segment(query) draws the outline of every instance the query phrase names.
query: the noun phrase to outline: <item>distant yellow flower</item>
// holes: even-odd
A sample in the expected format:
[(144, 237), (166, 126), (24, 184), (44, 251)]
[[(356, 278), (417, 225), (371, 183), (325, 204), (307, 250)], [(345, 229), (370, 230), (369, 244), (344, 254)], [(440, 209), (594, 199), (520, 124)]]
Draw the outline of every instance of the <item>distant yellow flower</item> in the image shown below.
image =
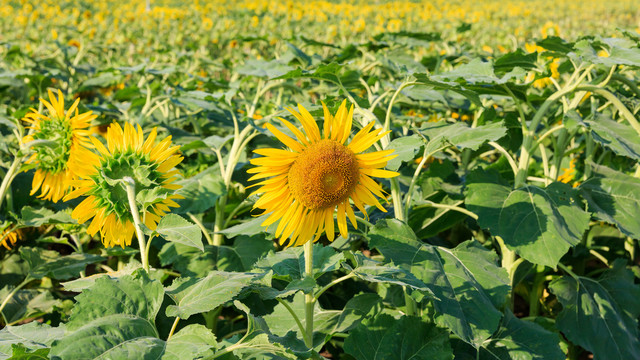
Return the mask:
[(18, 241), (23, 239), (23, 234), (22, 229), (12, 230), (13, 228), (12, 224), (7, 224), (4, 229), (0, 230), (0, 245), (4, 246), (6, 249), (10, 250), (11, 246), (15, 245)]
[(572, 181), (575, 177), (576, 173), (576, 168), (577, 158), (574, 158), (570, 160), (569, 167), (567, 168), (562, 168), (562, 174), (559, 175), (557, 180), (564, 183), (568, 183)]
[(84, 157), (86, 153), (90, 153), (85, 147), (92, 147), (88, 137), (89, 133), (87, 129), (91, 121), (97, 117), (90, 112), (79, 114), (77, 108), (79, 101), (78, 98), (66, 112), (64, 108), (64, 98), (62, 93), (59, 89), (57, 99), (52, 91), (49, 91), (49, 102), (41, 98), (40, 102), (47, 108), (49, 114), (43, 115), (33, 108), (22, 120), (30, 124), (27, 128), (31, 130), (29, 134), (22, 138), (22, 142), (26, 143), (36, 140), (46, 142), (33, 147), (34, 153), (26, 162), (36, 164), (36, 170), (33, 178), (31, 196), (40, 189), (40, 198), (57, 202), (69, 191), (69, 183), (76, 175), (71, 164)]
[(170, 211), (170, 207), (180, 206), (172, 199), (183, 198), (172, 193), (181, 186), (173, 184), (179, 171), (173, 168), (184, 159), (177, 153), (180, 146), (171, 146), (171, 136), (155, 144), (157, 133), (155, 127), (145, 140), (142, 129), (138, 126), (137, 130), (129, 123), (125, 124), (124, 129), (114, 122), (107, 130), (106, 147), (95, 137), (90, 138), (99, 154), (91, 153), (73, 166), (80, 168), (80, 179), (73, 182), (77, 189), (65, 196), (65, 201), (81, 196), (88, 196), (72, 211), (72, 216), (81, 224), (93, 217), (87, 231), (92, 236), (100, 232), (102, 242), (106, 247), (130, 245), (135, 230), (125, 189), (118, 180), (126, 176), (134, 178), (136, 195), (142, 192), (154, 192), (158, 197), (151, 203), (137, 203), (138, 207), (143, 215), (143, 222), (150, 229), (155, 229), (160, 218)]
[(387, 150), (364, 153), (370, 147), (388, 133), (380, 129), (372, 130), (374, 122), (368, 123), (346, 144), (352, 130), (353, 106), (347, 111), (345, 100), (333, 116), (323, 103), (324, 113), (323, 137), (313, 118), (305, 108), (298, 104), (299, 112), (291, 108), (286, 109), (299, 120), (303, 127), (304, 133), (284, 118), (279, 120), (296, 136), (296, 141), (270, 124), (265, 125), (288, 149), (258, 149), (253, 152), (264, 156), (250, 160), (256, 167), (249, 169), (248, 173), (256, 174), (248, 180), (264, 179), (254, 186), (260, 186), (256, 192), (264, 194), (255, 202), (254, 208), (261, 208), (268, 215), (262, 226), (268, 226), (280, 220), (275, 233), (281, 244), (297, 246), (319, 238), (324, 231), (331, 242), (334, 238), (334, 213), (337, 206), (337, 223), (340, 234), (344, 237), (348, 236), (346, 217), (357, 228), (356, 219), (350, 201), (367, 217), (364, 205), (373, 205), (386, 212), (375, 197), (385, 198), (384, 190), (371, 177), (388, 178), (398, 176), (396, 172), (383, 170), (389, 160), (395, 157), (392, 150)]

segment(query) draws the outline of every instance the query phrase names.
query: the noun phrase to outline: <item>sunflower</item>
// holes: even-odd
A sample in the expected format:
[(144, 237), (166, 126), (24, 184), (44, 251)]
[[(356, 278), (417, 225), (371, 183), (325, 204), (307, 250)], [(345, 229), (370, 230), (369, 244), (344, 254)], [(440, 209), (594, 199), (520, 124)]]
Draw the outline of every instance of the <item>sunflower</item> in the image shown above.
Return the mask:
[(34, 152), (27, 162), (35, 164), (36, 168), (32, 183), (31, 196), (40, 190), (40, 198), (57, 202), (70, 190), (70, 181), (76, 176), (68, 165), (84, 157), (92, 146), (88, 138), (89, 133), (87, 129), (91, 121), (97, 117), (90, 112), (79, 114), (77, 107), (80, 99), (77, 99), (65, 113), (63, 93), (58, 89), (57, 98), (51, 90), (48, 91), (50, 102), (40, 98), (40, 102), (48, 109), (47, 115), (42, 114), (33, 108), (22, 120), (30, 124), (27, 128), (31, 130), (29, 134), (23, 137), (22, 142), (26, 143), (37, 140), (44, 142), (33, 147)]
[(0, 245), (4, 246), (6, 249), (10, 250), (12, 246), (16, 244), (16, 242), (23, 239), (23, 233), (22, 229), (16, 229), (14, 230), (12, 224), (6, 224), (5, 228), (0, 231)]
[(353, 118), (353, 105), (348, 112), (345, 99), (333, 117), (324, 104), (323, 137), (313, 118), (305, 108), (298, 104), (299, 113), (291, 108), (286, 109), (301, 122), (304, 133), (284, 118), (279, 119), (295, 136), (297, 141), (269, 124), (265, 125), (288, 149), (265, 148), (254, 150), (255, 154), (263, 155), (250, 161), (255, 166), (247, 171), (254, 174), (249, 180), (264, 179), (253, 186), (261, 186), (254, 192), (263, 194), (255, 203), (254, 208), (261, 208), (268, 215), (262, 225), (268, 226), (280, 220), (275, 231), (282, 245), (289, 239), (287, 246), (297, 246), (319, 238), (324, 231), (331, 242), (334, 238), (334, 213), (337, 207), (337, 223), (340, 234), (344, 237), (348, 236), (346, 217), (357, 228), (356, 218), (351, 202), (367, 217), (364, 205), (372, 205), (386, 213), (376, 197), (385, 198), (384, 190), (371, 177), (391, 178), (397, 176), (396, 172), (383, 170), (389, 160), (395, 157), (392, 149), (365, 153), (366, 150), (388, 133), (378, 129), (373, 130), (374, 121), (367, 124), (347, 142), (351, 133)]
[(92, 236), (100, 232), (102, 242), (106, 247), (130, 245), (135, 229), (129, 206), (126, 190), (119, 180), (126, 176), (135, 180), (136, 204), (143, 215), (143, 223), (154, 231), (160, 218), (170, 211), (170, 207), (180, 206), (173, 200), (183, 197), (172, 192), (182, 186), (173, 184), (179, 171), (173, 168), (184, 159), (177, 153), (180, 146), (171, 146), (171, 135), (156, 144), (157, 130), (153, 129), (145, 140), (142, 129), (128, 123), (123, 127), (113, 122), (107, 130), (106, 139), (106, 147), (95, 137), (89, 138), (99, 154), (92, 153), (82, 160), (72, 164), (81, 178), (72, 182), (76, 189), (64, 197), (65, 201), (81, 196), (88, 196), (72, 211), (72, 216), (81, 224), (93, 217), (87, 231)]

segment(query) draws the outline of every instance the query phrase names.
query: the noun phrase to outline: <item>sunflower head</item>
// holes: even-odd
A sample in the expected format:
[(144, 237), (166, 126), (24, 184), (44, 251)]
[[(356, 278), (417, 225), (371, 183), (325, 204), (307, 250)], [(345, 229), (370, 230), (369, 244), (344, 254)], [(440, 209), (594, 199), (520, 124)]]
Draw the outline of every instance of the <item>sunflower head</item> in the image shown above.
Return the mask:
[(179, 171), (173, 168), (184, 159), (178, 153), (179, 146), (172, 146), (170, 136), (156, 144), (157, 131), (155, 127), (145, 139), (142, 129), (127, 123), (123, 128), (115, 122), (107, 129), (106, 146), (94, 137), (89, 138), (99, 153), (92, 153), (84, 159), (71, 165), (81, 178), (71, 183), (77, 188), (66, 196), (65, 201), (80, 196), (88, 196), (72, 211), (72, 217), (83, 223), (93, 217), (87, 231), (92, 236), (100, 232), (103, 243), (108, 247), (119, 245), (123, 247), (130, 244), (135, 230), (125, 187), (121, 180), (125, 177), (134, 179), (137, 205), (143, 216), (143, 221), (148, 228), (155, 229), (160, 218), (170, 211), (170, 207), (179, 207), (173, 199), (182, 197), (172, 193), (181, 186), (173, 184)]
[(14, 226), (8, 222), (4, 224), (0, 224), (0, 244), (8, 250), (10, 250), (12, 246), (16, 244), (16, 242), (23, 239), (23, 233), (22, 229), (15, 229), (14, 231)]
[(388, 133), (378, 129), (373, 130), (374, 123), (370, 122), (351, 138), (353, 119), (353, 106), (347, 111), (345, 100), (333, 116), (323, 103), (324, 115), (323, 134), (307, 110), (298, 104), (298, 110), (288, 109), (301, 123), (302, 130), (283, 118), (278, 119), (294, 135), (295, 139), (269, 124), (265, 126), (288, 148), (284, 149), (267, 148), (255, 150), (255, 153), (263, 156), (250, 160), (254, 167), (247, 171), (254, 174), (249, 180), (262, 180), (253, 186), (261, 186), (255, 191), (262, 194), (253, 207), (260, 208), (268, 215), (262, 225), (268, 226), (277, 222), (276, 235), (282, 244), (301, 245), (310, 240), (317, 240), (324, 232), (331, 242), (334, 238), (334, 212), (336, 216), (339, 232), (344, 237), (348, 237), (347, 216), (355, 229), (357, 225), (352, 203), (367, 217), (365, 205), (372, 205), (386, 212), (375, 196), (385, 199), (386, 195), (381, 187), (372, 177), (390, 178), (399, 175), (395, 172), (383, 170), (389, 160), (395, 157), (390, 150), (366, 152), (370, 147)]
[(78, 158), (82, 158), (91, 146), (87, 136), (90, 122), (97, 117), (90, 112), (79, 114), (77, 107), (80, 99), (74, 102), (69, 109), (65, 111), (63, 94), (59, 89), (56, 97), (53, 92), (49, 91), (49, 102), (41, 98), (40, 101), (47, 110), (46, 115), (33, 109), (22, 120), (28, 123), (29, 134), (22, 138), (22, 142), (27, 143), (38, 140), (42, 142), (33, 147), (33, 153), (27, 162), (35, 164), (36, 168), (32, 184), (31, 196), (40, 190), (39, 197), (56, 202), (62, 198), (69, 190), (69, 182), (76, 176), (68, 166)]

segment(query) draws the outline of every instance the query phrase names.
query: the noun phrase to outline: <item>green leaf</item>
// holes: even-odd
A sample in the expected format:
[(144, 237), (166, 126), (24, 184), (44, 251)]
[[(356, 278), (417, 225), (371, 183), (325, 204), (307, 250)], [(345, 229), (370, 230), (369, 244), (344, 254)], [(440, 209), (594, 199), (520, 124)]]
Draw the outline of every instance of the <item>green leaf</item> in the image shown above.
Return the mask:
[(388, 162), (386, 168), (393, 171), (398, 170), (403, 162), (408, 162), (414, 159), (423, 144), (422, 138), (414, 134), (410, 136), (405, 136), (397, 138), (390, 142), (386, 149), (394, 149), (393, 155), (398, 156)]
[(447, 326), (464, 341), (478, 347), (497, 330), (502, 314), (495, 308), (504, 305), (509, 288), (509, 280), (505, 270), (497, 266), (497, 255), (484, 249), (478, 243), (471, 241), (464, 242), (454, 249), (433, 246), (419, 241), (411, 229), (405, 224), (397, 220), (380, 220), (369, 232), (369, 245), (377, 249), (389, 260), (402, 267), (406, 267), (419, 279), (429, 287), (435, 296), (433, 300), (435, 308), (441, 315), (438, 319), (439, 323)]
[(160, 219), (156, 231), (168, 241), (174, 242), (196, 248), (204, 252), (204, 247), (202, 241), (202, 233), (199, 227), (196, 225), (175, 214), (169, 214)]
[[(13, 323), (28, 317), (40, 316), (44, 314), (52, 312), (55, 306), (59, 306), (61, 302), (60, 300), (54, 298), (50, 292), (43, 292), (32, 289), (21, 289), (16, 292), (7, 302), (2, 312), (2, 314), (8, 323)], [(0, 298), (4, 299), (9, 292), (1, 291)], [(8, 288), (3, 288), (4, 290)]]
[(449, 336), (448, 332), (437, 327), (433, 324), (424, 322), (420, 318), (404, 316), (399, 319), (394, 319), (391, 315), (381, 314), (373, 319), (363, 323), (353, 330), (345, 341), (344, 348), (345, 352), (353, 356), (357, 360), (384, 360), (388, 359), (407, 360), (436, 360), (453, 359), (453, 354), (449, 342)]
[(248, 59), (243, 66), (236, 69), (236, 73), (243, 75), (250, 75), (260, 77), (265, 77), (270, 79), (279, 77), (293, 70), (294, 68), (281, 62), (277, 60), (268, 61), (255, 59)]
[(337, 84), (341, 84), (347, 88), (351, 87), (354, 85), (358, 85), (358, 80), (360, 76), (357, 71), (349, 70), (345, 71), (342, 75), (340, 74), (345, 67), (339, 64), (333, 62), (329, 64), (321, 64), (314, 70), (303, 70), (299, 68), (277, 77), (277, 79), (286, 79), (309, 78), (328, 81)]
[(12, 355), (12, 345), (22, 344), (26, 348), (30, 350), (44, 349), (50, 347), (54, 340), (62, 338), (64, 334), (64, 325), (55, 328), (48, 325), (34, 321), (24, 325), (14, 326), (7, 326), (0, 331), (0, 360), (9, 359)]
[(51, 355), (63, 359), (128, 358), (156, 359), (164, 352), (165, 342), (158, 338), (158, 333), (155, 327), (155, 317), (163, 301), (164, 293), (162, 286), (159, 282), (150, 280), (145, 271), (139, 269), (131, 275), (115, 278), (103, 277), (96, 280), (94, 285), (76, 297), (77, 302), (69, 321), (63, 338), (53, 343)]
[(478, 95), (475, 91), (469, 89), (455, 82), (447, 82), (439, 81), (433, 78), (426, 74), (413, 74), (417, 82), (423, 85), (426, 85), (434, 89), (439, 90), (447, 90), (452, 91), (461, 95), (465, 97), (474, 104), (478, 106), (482, 106), (482, 103)]
[[(288, 280), (302, 279), (305, 272), (304, 253), (303, 247), (291, 247), (282, 251), (271, 253), (254, 264), (257, 269), (272, 270), (277, 277)], [(326, 246), (317, 243), (313, 245), (313, 273), (315, 280), (325, 273), (333, 271), (339, 268), (344, 259), (344, 254), (335, 251), (332, 247)]]
[(60, 257), (58, 252), (53, 251), (48, 251), (37, 248), (20, 247), (21, 256), (30, 264), (30, 275), (36, 279), (40, 279), (46, 276), (59, 280), (65, 280), (79, 276), (80, 272), (85, 270), (87, 265), (105, 260), (103, 256), (85, 253), (74, 253), (70, 255)]
[(12, 355), (11, 360), (36, 360), (40, 359), (44, 360), (48, 360), (50, 356), (48, 356), (50, 349), (47, 348), (43, 349), (36, 349), (32, 351), (21, 344), (15, 345), (15, 343), (12, 347), (13, 354)]
[[(577, 42), (574, 47), (578, 55), (585, 61), (594, 64), (600, 64), (609, 67), (616, 65), (625, 65), (635, 67), (640, 67), (640, 50), (637, 46), (636, 42), (628, 39), (620, 38), (604, 38), (606, 39), (586, 40), (582, 40)], [(606, 49), (609, 56), (603, 57), (598, 55), (598, 49)]]
[(564, 183), (553, 183), (544, 189), (533, 186), (528, 186), (513, 190), (502, 182), (496, 174), (477, 172), (468, 175), (465, 204), (468, 209), (478, 215), (478, 222), (481, 227), (489, 229), (493, 235), (502, 237), (507, 247), (532, 263), (555, 267), (563, 255), (573, 246), (579, 243), (588, 226), (590, 216), (583, 209), (574, 189)]
[(250, 236), (263, 233), (267, 230), (260, 224), (266, 219), (266, 215), (251, 219), (223, 230), (217, 232), (225, 235), (230, 238), (235, 237), (239, 235), (245, 235)]
[(204, 357), (214, 354), (210, 351), (215, 348), (217, 344), (215, 335), (211, 331), (211, 330), (200, 324), (190, 324), (185, 327), (172, 336), (166, 343), (166, 350), (161, 360), (170, 360), (193, 359)]
[(226, 188), (217, 167), (211, 167), (206, 170), (190, 178), (175, 182), (183, 187), (175, 193), (184, 197), (184, 199), (177, 199), (176, 202), (181, 206), (173, 211), (175, 213), (186, 214), (187, 212), (196, 213), (202, 213), (214, 206), (218, 198), (226, 193)]
[(214, 271), (204, 278), (177, 278), (170, 287), (166, 289), (166, 293), (173, 299), (176, 304), (168, 306), (166, 312), (167, 316), (173, 317), (178, 316), (186, 320), (192, 315), (212, 310), (225, 303), (232, 300), (246, 287), (256, 278), (256, 274), (246, 273), (234, 273), (228, 272)]
[(570, 341), (593, 353), (595, 359), (623, 360), (640, 358), (640, 341), (637, 318), (640, 314), (640, 286), (635, 284), (632, 273), (624, 268), (624, 260), (614, 262), (613, 268), (607, 271), (597, 280), (584, 277), (575, 278), (567, 276), (562, 277), (551, 282), (549, 286), (551, 290), (557, 297), (563, 307), (556, 320), (556, 326)]
[(605, 166), (595, 164), (591, 164), (594, 172), (594, 176), (583, 183), (579, 187), (581, 195), (588, 202), (588, 210), (592, 211), (598, 219), (614, 224), (626, 235), (638, 240), (640, 237), (640, 224), (637, 220), (637, 217), (640, 212), (640, 179), (611, 169)]
[[(334, 334), (347, 332), (358, 325), (368, 314), (381, 305), (381, 298), (376, 294), (369, 293), (357, 295), (348, 301), (343, 310), (323, 310), (320, 305), (316, 303), (314, 307), (314, 325), (313, 346), (318, 349), (322, 347)], [(274, 312), (263, 317), (269, 329), (274, 335), (281, 336), (285, 336), (291, 332), (295, 333), (298, 340), (303, 338), (298, 326), (288, 309), (283, 304), (279, 304), (274, 307)], [(284, 300), (297, 316), (304, 328), (306, 323), (305, 316), (305, 309), (304, 294), (300, 292), (293, 297), (291, 301)]]
[(625, 123), (619, 123), (603, 115), (598, 115), (596, 120), (586, 120), (585, 122), (589, 127), (593, 135), (593, 139), (602, 145), (610, 149), (619, 155), (628, 157), (635, 160), (640, 160), (640, 135), (630, 126)]
[(512, 70), (501, 78), (497, 77), (494, 72), (493, 65), (489, 62), (485, 62), (478, 58), (474, 58), (468, 63), (457, 67), (445, 73), (432, 76), (431, 78), (438, 81), (457, 80), (461, 79), (470, 84), (505, 84), (514, 77), (524, 77), (525, 72), (520, 69), (511, 66)]
[(495, 141), (506, 135), (507, 130), (502, 122), (492, 123), (472, 128), (462, 122), (450, 123), (443, 121), (432, 123), (425, 123), (420, 130), (427, 140), (426, 148), (426, 152), (431, 154), (450, 146), (455, 146), (460, 149), (467, 149), (476, 150), (483, 144), (488, 141)]
[(512, 70), (517, 67), (527, 70), (532, 70), (536, 68), (537, 54), (535, 53), (526, 54), (522, 49), (518, 49), (514, 52), (508, 53), (498, 58), (495, 62), (493, 67), (495, 71), (500, 72), (507, 72)]
[[(247, 316), (248, 323), (246, 337), (243, 338), (242, 343), (229, 344), (234, 347), (233, 353), (244, 360), (261, 359), (282, 360), (289, 359), (294, 360), (299, 358), (289, 349), (277, 342), (278, 338), (271, 333), (263, 320), (252, 315), (249, 308), (238, 301), (234, 301), (235, 307), (244, 312)], [(286, 343), (284, 340), (279, 342)], [(297, 339), (292, 342), (298, 342)], [(308, 356), (302, 357), (307, 358)]]
[(558, 335), (546, 330), (536, 323), (519, 319), (513, 315), (511, 311), (507, 309), (501, 325), (499, 329), (487, 342), (483, 347), (481, 351), (481, 359), (490, 360), (509, 360), (513, 359), (524, 360), (564, 360), (566, 357), (559, 345), (559, 339)]
[(66, 224), (77, 223), (76, 220), (71, 217), (69, 213), (63, 211), (55, 212), (45, 208), (35, 209), (29, 206), (26, 206), (21, 209), (21, 215), (20, 224), (24, 226), (38, 227), (47, 224)]

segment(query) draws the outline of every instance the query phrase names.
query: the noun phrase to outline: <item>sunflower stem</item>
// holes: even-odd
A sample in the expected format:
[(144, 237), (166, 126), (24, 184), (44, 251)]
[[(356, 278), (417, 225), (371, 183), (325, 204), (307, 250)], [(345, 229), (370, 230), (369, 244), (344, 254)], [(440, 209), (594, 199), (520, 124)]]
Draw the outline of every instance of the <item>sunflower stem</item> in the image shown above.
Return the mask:
[(142, 265), (146, 272), (149, 273), (149, 268), (147, 248), (145, 240), (145, 236), (142, 230), (141, 225), (141, 221), (138, 209), (136, 203), (135, 182), (132, 178), (127, 176), (122, 179), (126, 189), (129, 205), (133, 220), (137, 238), (139, 243)]
[(13, 297), (17, 292), (34, 279), (28, 276), (19, 284), (5, 297), (3, 301), (0, 305), (0, 315), (1, 315), (3, 320), (4, 320), (5, 325), (8, 324), (7, 320), (4, 315), (3, 310), (7, 304)]
[[(305, 338), (305, 343), (308, 348), (311, 349), (313, 348), (313, 330), (314, 310), (315, 300), (313, 292), (305, 294), (305, 332), (307, 336)], [(313, 241), (309, 239), (304, 245), (305, 273), (305, 277), (313, 277)]]
[(10, 187), (12, 181), (16, 175), (22, 163), (23, 156), (16, 155), (12, 163), (6, 173), (4, 177), (0, 186), (0, 210), (4, 201), (6, 194)]

